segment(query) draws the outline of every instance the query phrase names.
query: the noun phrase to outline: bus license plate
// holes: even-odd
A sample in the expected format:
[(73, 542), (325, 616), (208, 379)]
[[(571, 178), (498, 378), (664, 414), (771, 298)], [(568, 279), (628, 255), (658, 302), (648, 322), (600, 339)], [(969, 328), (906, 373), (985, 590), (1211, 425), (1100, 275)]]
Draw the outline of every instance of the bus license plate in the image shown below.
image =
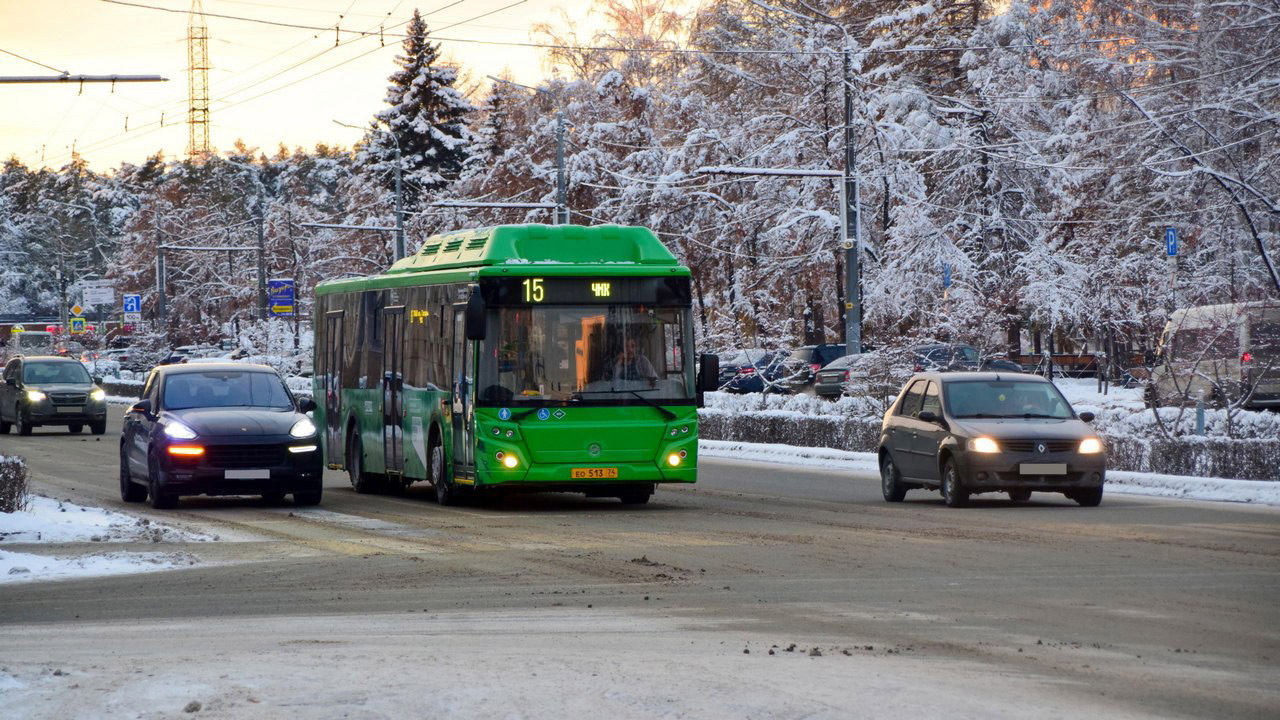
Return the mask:
[(571, 478), (576, 479), (613, 479), (618, 477), (618, 469), (614, 467), (606, 468), (571, 468)]

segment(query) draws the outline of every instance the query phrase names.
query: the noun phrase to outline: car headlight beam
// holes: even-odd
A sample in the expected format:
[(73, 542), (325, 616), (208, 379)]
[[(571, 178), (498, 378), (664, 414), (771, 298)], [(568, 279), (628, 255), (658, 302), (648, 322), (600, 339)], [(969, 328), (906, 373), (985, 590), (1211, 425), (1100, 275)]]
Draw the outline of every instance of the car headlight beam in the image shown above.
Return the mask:
[(311, 437), (315, 435), (317, 431), (315, 424), (309, 419), (303, 418), (295, 423), (289, 431), (290, 436), (297, 438), (302, 438)]
[(197, 435), (192, 429), (181, 423), (177, 422), (168, 422), (164, 428), (164, 433), (171, 438), (185, 440), (194, 439)]
[(99, 402), (105, 400), (106, 394), (104, 390), (100, 388), (96, 388), (90, 392), (90, 398), (94, 401)]
[(980, 453), (999, 453), (1000, 449), (997, 443), (994, 439), (987, 437), (978, 437), (970, 440), (970, 449), (975, 452)]
[(1082, 440), (1077, 451), (1082, 454), (1096, 454), (1103, 452), (1103, 446), (1100, 439), (1091, 437)]
[(27, 390), (26, 395), (28, 402), (40, 402), (46, 399), (46, 393), (36, 390)]

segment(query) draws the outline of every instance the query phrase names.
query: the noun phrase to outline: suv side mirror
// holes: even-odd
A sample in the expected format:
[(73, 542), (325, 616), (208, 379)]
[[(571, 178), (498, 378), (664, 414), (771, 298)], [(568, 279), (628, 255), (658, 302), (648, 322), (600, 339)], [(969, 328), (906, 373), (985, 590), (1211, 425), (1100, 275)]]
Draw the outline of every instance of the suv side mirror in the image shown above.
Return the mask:
[(942, 419), (938, 415), (931, 411), (922, 411), (917, 415), (917, 419), (924, 422), (937, 423)]
[(465, 335), (468, 340), (483, 340), (486, 335), (486, 308), (484, 300), (477, 287), (472, 292), (465, 309)]
[(103, 382), (103, 378), (100, 376), (93, 376), (92, 379), (93, 383), (97, 385), (101, 385)]
[(297, 401), (298, 411), (304, 413), (314, 411), (317, 407), (317, 405), (313, 398), (309, 396), (300, 396)]
[(152, 405), (150, 400), (144, 399), (136, 403), (131, 407), (129, 412), (143, 414), (144, 416), (151, 417)]
[(1087, 423), (1092, 422), (1095, 418), (1095, 414), (1089, 411), (1085, 411), (1078, 414), (1079, 419)]

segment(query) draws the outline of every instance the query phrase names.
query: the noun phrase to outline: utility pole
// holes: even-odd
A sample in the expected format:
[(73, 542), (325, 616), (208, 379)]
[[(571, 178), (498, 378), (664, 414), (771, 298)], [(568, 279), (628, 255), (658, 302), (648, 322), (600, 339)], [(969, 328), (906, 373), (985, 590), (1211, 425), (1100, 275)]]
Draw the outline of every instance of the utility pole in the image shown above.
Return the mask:
[(264, 221), (261, 196), (260, 195), (256, 213), (257, 236), (258, 240), (257, 249), (258, 292), (259, 319), (264, 321), (267, 317), (267, 295), (265, 273), (265, 240)]
[(360, 130), (381, 132), (390, 136), (393, 141), (396, 153), (395, 178), (395, 186), (396, 216), (394, 260), (401, 260), (405, 255), (406, 250), (405, 243), (403, 217), (402, 168), (402, 156), (397, 136), (392, 132), (376, 127), (365, 128), (341, 122), (333, 118), (332, 122), (340, 126)]
[(562, 110), (558, 110), (556, 115), (557, 119), (557, 149), (556, 153), (557, 173), (557, 199), (556, 218), (557, 224), (569, 224), (569, 214), (567, 205), (564, 151), (564, 115)]
[(208, 49), (209, 32), (202, 11), (201, 0), (193, 0), (189, 17), (187, 42), (188, 56), (188, 78), (189, 92), (188, 115), (189, 132), (188, 155), (193, 158), (206, 158), (210, 151), (210, 106), (208, 72), (209, 68)]
[[(564, 152), (565, 123), (563, 110), (557, 110), (556, 116), (557, 124), (556, 131), (557, 199), (554, 215), (556, 224), (569, 224), (569, 209), (567, 203), (567, 197)], [(490, 75), (488, 78), (494, 81), (511, 85), (546, 95), (554, 100), (559, 101), (553, 94), (543, 89), (522, 84), (506, 79)]]
[(163, 327), (167, 331), (166, 281), (165, 272), (165, 257), (163, 247), (157, 247), (156, 285), (158, 298), (157, 304), (158, 316)]
[(853, 130), (853, 105), (850, 51), (846, 48), (843, 54), (844, 116), (845, 161), (842, 182), (842, 240), (845, 251), (846, 295), (845, 319), (846, 353), (850, 355), (861, 354), (861, 302), (859, 265), (860, 237), (860, 192), (857, 171), (856, 140)]

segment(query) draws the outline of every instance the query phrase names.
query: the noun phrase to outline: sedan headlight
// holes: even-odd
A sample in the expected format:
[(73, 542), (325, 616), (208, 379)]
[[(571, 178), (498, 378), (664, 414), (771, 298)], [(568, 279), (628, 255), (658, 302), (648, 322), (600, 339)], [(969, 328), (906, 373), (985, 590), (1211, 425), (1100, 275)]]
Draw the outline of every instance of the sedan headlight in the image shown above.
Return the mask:
[(106, 396), (105, 391), (100, 388), (96, 388), (90, 392), (90, 397), (93, 401), (98, 402), (105, 400)]
[(293, 437), (298, 438), (304, 438), (314, 436), (317, 431), (316, 427), (311, 420), (304, 418), (294, 424), (290, 430), (289, 434)]
[(987, 437), (979, 437), (971, 440), (969, 444), (970, 450), (980, 453), (996, 453), (1000, 452), (999, 446), (994, 439)]
[(29, 390), (25, 393), (29, 402), (40, 402), (46, 399), (46, 393), (36, 390)]
[(164, 433), (171, 438), (185, 440), (193, 439), (197, 436), (195, 432), (184, 424), (177, 422), (168, 422), (164, 428)]
[(1101, 453), (1103, 450), (1102, 442), (1097, 438), (1086, 438), (1081, 441), (1078, 452), (1082, 454), (1094, 454)]

